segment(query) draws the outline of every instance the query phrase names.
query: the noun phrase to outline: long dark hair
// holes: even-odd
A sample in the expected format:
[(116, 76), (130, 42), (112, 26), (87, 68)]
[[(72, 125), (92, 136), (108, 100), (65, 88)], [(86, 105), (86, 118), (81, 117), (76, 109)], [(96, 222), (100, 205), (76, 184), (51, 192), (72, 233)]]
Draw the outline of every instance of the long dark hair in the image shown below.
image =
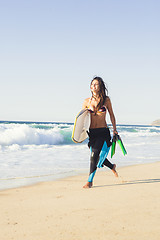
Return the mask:
[[(100, 89), (98, 94), (100, 99), (100, 100), (95, 109), (96, 112), (104, 105), (105, 101), (108, 96), (108, 89), (107, 89), (105, 84), (102, 78), (97, 76), (93, 78), (90, 85), (91, 87), (91, 85), (94, 80), (97, 80), (99, 84)], [(93, 94), (92, 92), (92, 97), (94, 98)]]

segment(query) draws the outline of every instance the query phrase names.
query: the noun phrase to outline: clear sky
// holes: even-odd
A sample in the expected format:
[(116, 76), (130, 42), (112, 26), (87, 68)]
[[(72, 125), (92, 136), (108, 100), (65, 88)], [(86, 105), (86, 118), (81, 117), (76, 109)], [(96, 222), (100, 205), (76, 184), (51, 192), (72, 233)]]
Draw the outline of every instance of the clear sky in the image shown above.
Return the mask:
[(107, 84), (115, 115), (118, 123), (139, 124), (149, 124), (153, 121), (160, 118), (160, 9), (160, 0), (59, 0), (6, 0), (4, 1), (0, 0), (0, 84), (1, 88), (0, 101), (0, 120), (54, 121), (70, 122), (74, 122), (75, 117), (80, 110), (84, 99), (90, 96), (90, 82), (95, 75), (101, 76)]

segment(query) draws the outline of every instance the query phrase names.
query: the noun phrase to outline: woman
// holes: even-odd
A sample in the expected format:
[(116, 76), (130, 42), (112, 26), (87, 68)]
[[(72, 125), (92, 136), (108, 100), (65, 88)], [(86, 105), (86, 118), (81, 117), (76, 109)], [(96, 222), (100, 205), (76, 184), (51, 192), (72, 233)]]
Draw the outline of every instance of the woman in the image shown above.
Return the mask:
[[(90, 89), (91, 89), (92, 97), (88, 98), (84, 101), (83, 108), (87, 108), (91, 115), (91, 121), (89, 131), (88, 133), (89, 137), (89, 141), (88, 145), (91, 150), (92, 150), (90, 160), (90, 174), (88, 180), (88, 182), (82, 187), (85, 188), (91, 188), (93, 184), (93, 178), (95, 174), (96, 171), (100, 153), (104, 143), (106, 141), (108, 147), (111, 146), (111, 138), (109, 129), (106, 122), (106, 116), (107, 110), (108, 110), (113, 128), (113, 135), (118, 134), (117, 130), (116, 129), (116, 122), (111, 103), (110, 99), (106, 94), (107, 90), (104, 83), (103, 79), (99, 77), (95, 77), (91, 82)], [(112, 170), (116, 177), (118, 177), (118, 175), (116, 171), (116, 165), (109, 162), (107, 157), (103, 163), (103, 167), (104, 165), (108, 167)]]

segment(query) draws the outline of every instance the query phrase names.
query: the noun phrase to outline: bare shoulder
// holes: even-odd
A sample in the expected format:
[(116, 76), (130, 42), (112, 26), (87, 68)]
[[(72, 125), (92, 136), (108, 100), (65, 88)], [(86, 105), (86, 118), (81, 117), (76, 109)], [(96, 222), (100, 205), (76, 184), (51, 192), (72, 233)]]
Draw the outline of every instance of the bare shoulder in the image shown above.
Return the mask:
[(105, 105), (107, 108), (111, 105), (111, 101), (109, 97), (107, 96), (105, 101)]
[(90, 98), (86, 98), (84, 101), (83, 106), (83, 108), (87, 108), (89, 105)]

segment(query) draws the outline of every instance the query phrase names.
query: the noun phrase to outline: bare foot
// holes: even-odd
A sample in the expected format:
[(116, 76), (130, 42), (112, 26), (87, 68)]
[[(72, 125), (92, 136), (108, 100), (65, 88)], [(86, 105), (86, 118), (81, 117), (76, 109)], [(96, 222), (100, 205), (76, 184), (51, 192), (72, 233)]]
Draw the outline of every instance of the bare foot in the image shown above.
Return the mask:
[(112, 170), (116, 178), (117, 176), (118, 178), (118, 174), (116, 170), (116, 164), (114, 164)]
[(85, 188), (91, 188), (93, 184), (91, 183), (93, 182), (88, 182), (82, 187)]

